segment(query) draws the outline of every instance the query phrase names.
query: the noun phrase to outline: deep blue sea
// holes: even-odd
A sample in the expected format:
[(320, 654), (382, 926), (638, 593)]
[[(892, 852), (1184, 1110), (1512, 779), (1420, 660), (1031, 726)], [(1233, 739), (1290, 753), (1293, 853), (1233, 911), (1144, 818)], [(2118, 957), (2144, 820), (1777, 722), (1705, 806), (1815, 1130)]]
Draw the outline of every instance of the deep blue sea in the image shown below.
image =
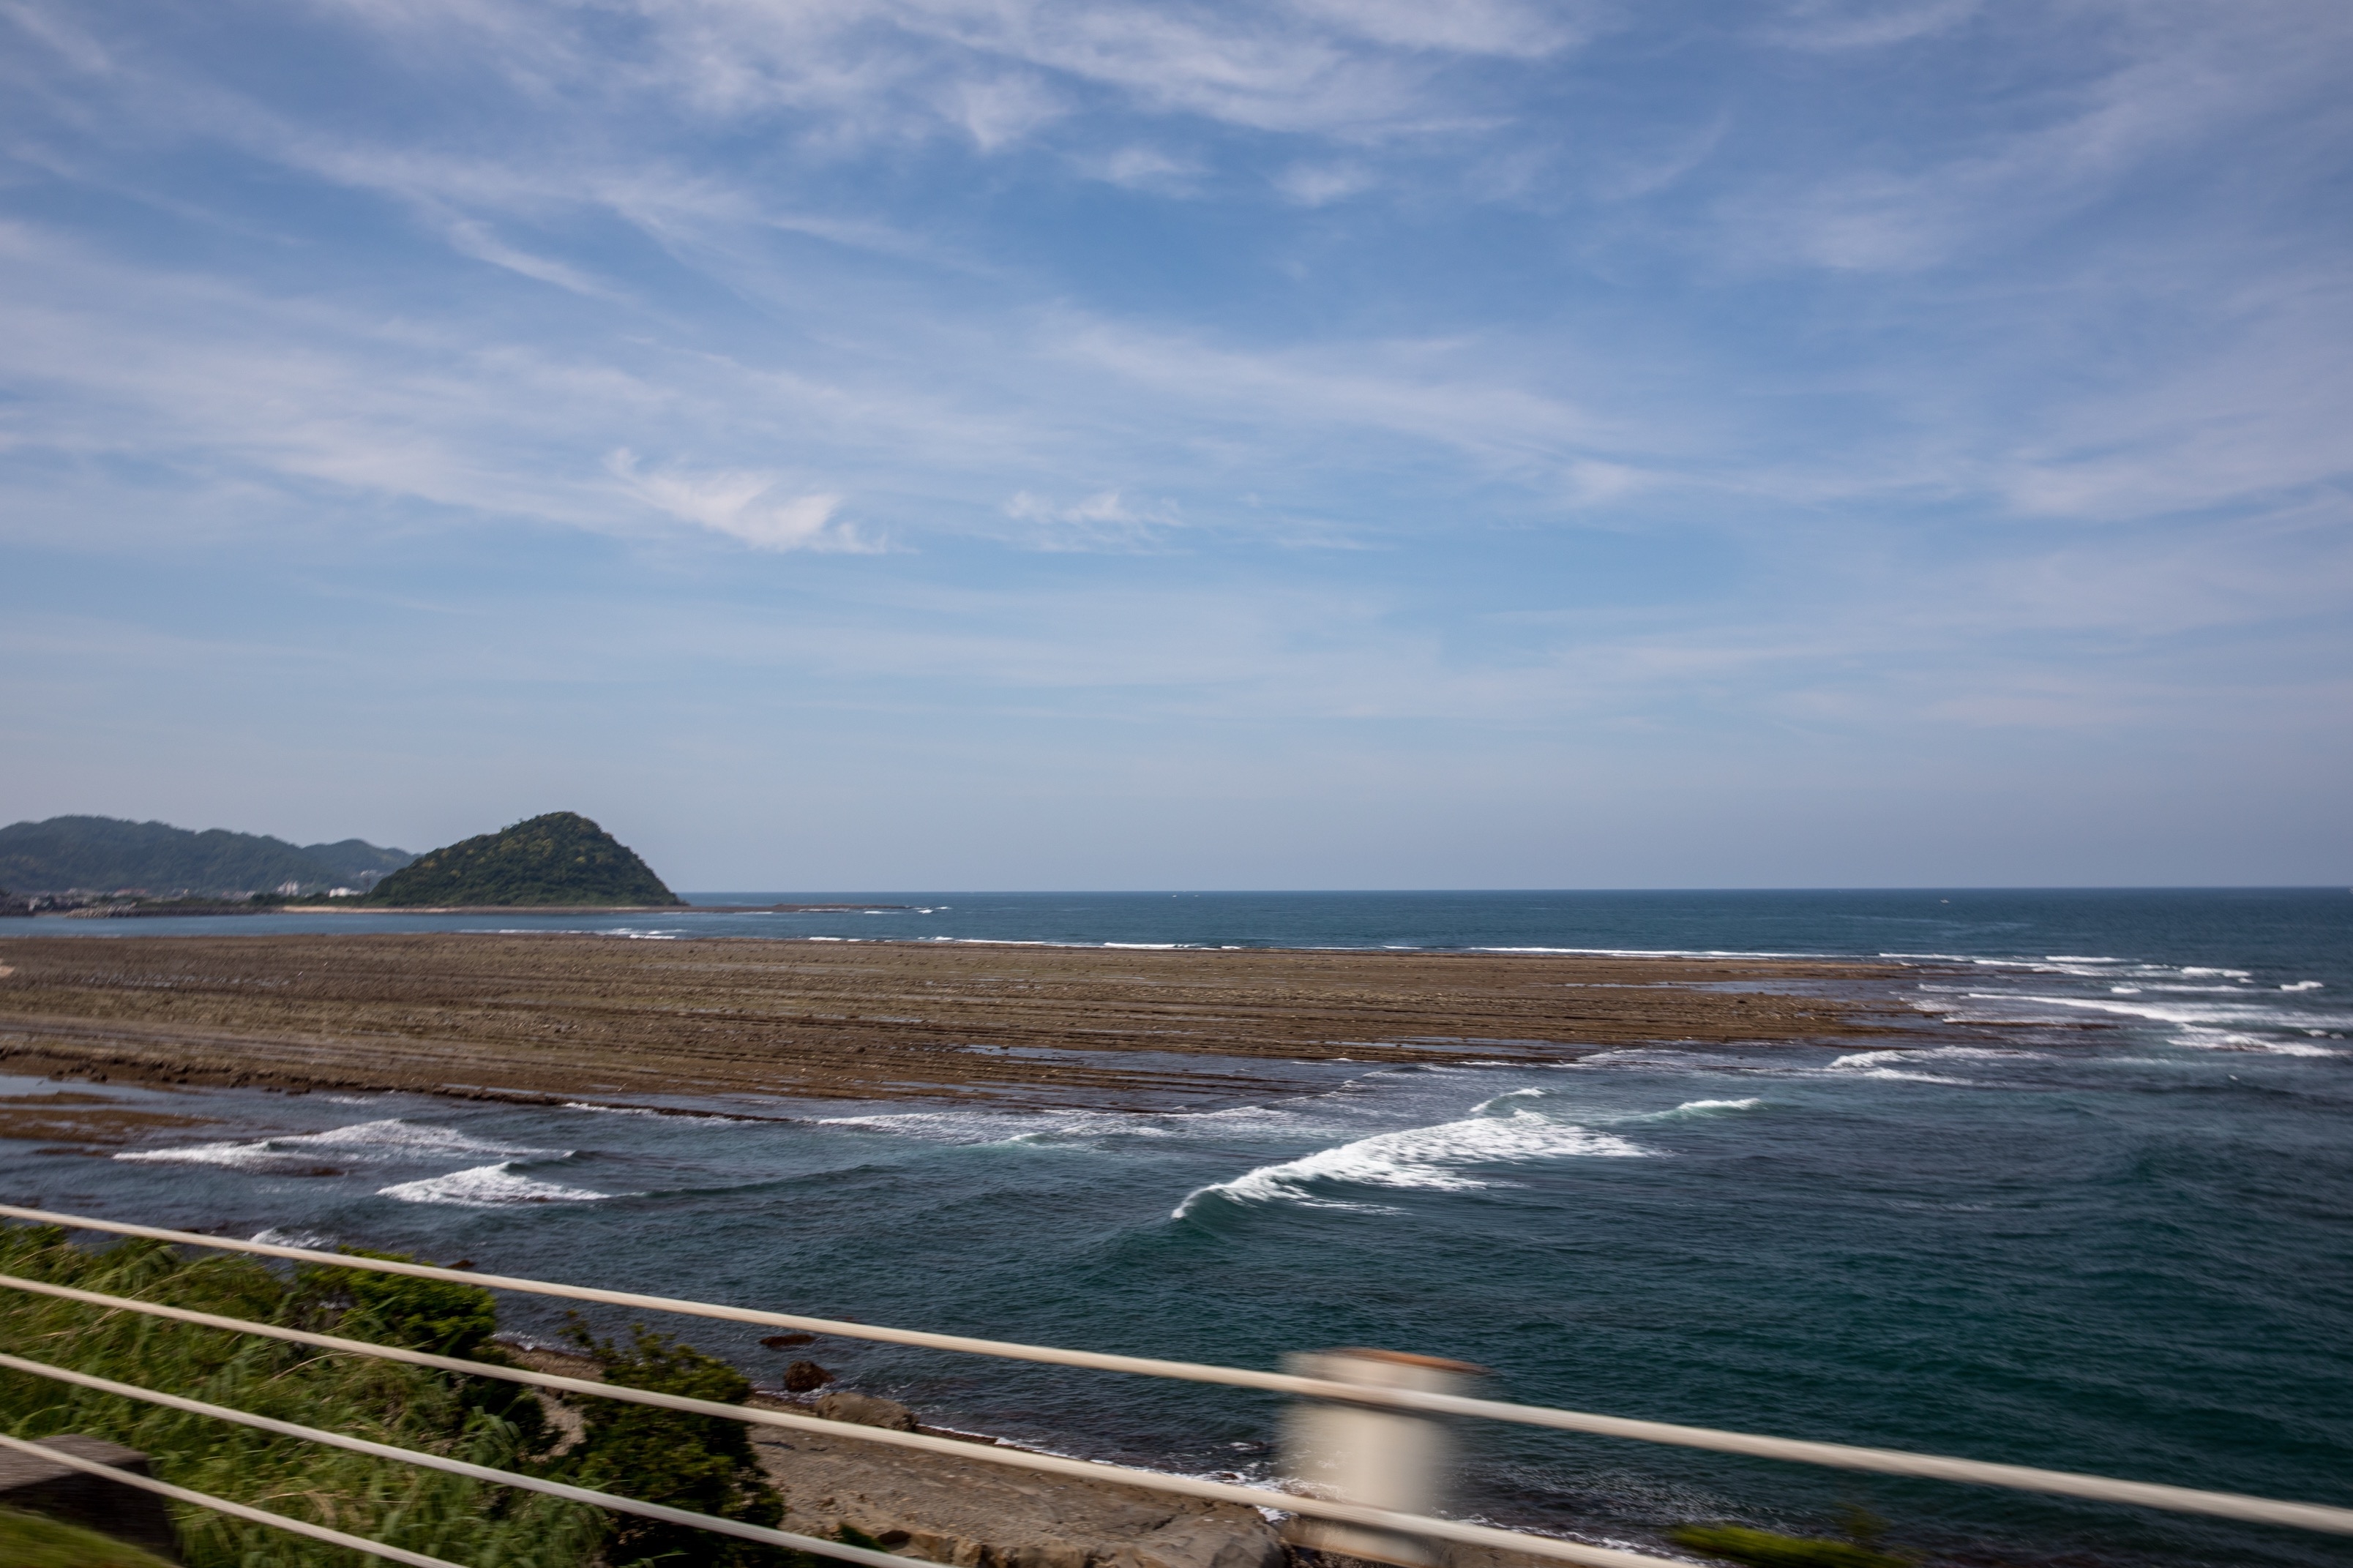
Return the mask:
[[(2353, 1489), (2353, 891), (2311, 890), (1131, 895), (796, 894), (911, 905), (890, 913), (501, 919), (330, 914), (186, 921), (10, 922), (8, 937), (438, 929), (595, 930), (618, 936), (1914, 955), (1933, 963), (1894, 988), (1894, 1005), (1961, 1026), (1907, 1048), (1617, 1049), (1564, 1067), (1334, 1065), (1316, 1093), (1182, 1112), (1038, 1111), (916, 1103), (701, 1102), (738, 1119), (353, 1096), (121, 1090), (124, 1099), (220, 1116), (220, 1128), (89, 1160), (0, 1144), (6, 1200), (188, 1226), (365, 1243), (531, 1275), (952, 1331), (1267, 1367), (1289, 1351), (1366, 1344), (1458, 1357), (1487, 1367), (1492, 1395), (1644, 1417), (1908, 1448), (2348, 1505)], [(1849, 1502), (1885, 1517), (1894, 1543), (1957, 1563), (2353, 1563), (2353, 1541), (1514, 1429), (1469, 1432), (1463, 1512), (1635, 1544), (1682, 1521), (1734, 1519), (1799, 1531), (1831, 1528)], [(1203, 1473), (1263, 1475), (1276, 1412), (1261, 1396), (826, 1341), (812, 1352), (855, 1385), (908, 1400), (929, 1419), (1086, 1455)], [(682, 1333), (772, 1379), (783, 1358), (723, 1326), (681, 1320)], [(511, 1322), (552, 1336), (555, 1313), (519, 1300)]]

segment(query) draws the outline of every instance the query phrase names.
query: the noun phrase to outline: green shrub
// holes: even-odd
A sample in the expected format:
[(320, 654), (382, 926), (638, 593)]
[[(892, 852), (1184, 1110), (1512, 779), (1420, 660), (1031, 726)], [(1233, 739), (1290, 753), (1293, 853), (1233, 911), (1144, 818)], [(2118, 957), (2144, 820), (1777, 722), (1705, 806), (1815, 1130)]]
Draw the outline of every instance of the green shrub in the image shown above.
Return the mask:
[[(0, 1429), (28, 1439), (80, 1432), (146, 1451), (154, 1475), (177, 1485), (481, 1568), (582, 1568), (604, 1532), (602, 1510), (80, 1388), (31, 1374), (0, 1371)], [(511, 1386), (0, 1289), (0, 1342), (25, 1357), (283, 1420), (511, 1469), (527, 1466), (536, 1430), (499, 1413)], [(380, 1341), (418, 1334), (460, 1343), (480, 1319), (467, 1300), (431, 1292), (470, 1289), (404, 1280), (427, 1291), (338, 1292), (314, 1277), (290, 1281), (255, 1259), (216, 1255), (189, 1259), (155, 1242), (128, 1241), (93, 1251), (67, 1245), (62, 1231), (0, 1226), (0, 1272), (229, 1315)], [(193, 1506), (172, 1505), (188, 1568), (371, 1568), (378, 1561)]]
[[(764, 1474), (743, 1422), (614, 1401), (583, 1401), (584, 1437), (567, 1459), (577, 1483), (634, 1498), (757, 1525), (778, 1526), (784, 1504)], [(638, 1325), (627, 1347), (595, 1338), (575, 1314), (565, 1336), (598, 1363), (608, 1382), (717, 1403), (742, 1404), (753, 1394), (752, 1384), (730, 1364)], [(780, 1548), (623, 1514), (612, 1514), (606, 1556), (617, 1568), (658, 1561), (673, 1568), (807, 1568), (812, 1559)]]
[[(487, 1289), (374, 1271), (305, 1265), (296, 1270), (294, 1299), (298, 1313), (314, 1318), (325, 1313), (341, 1336), (501, 1365), (517, 1363), (491, 1340), (497, 1327), (495, 1297)], [(497, 1379), (459, 1377), (455, 1384), (465, 1403), (515, 1427), (519, 1454), (538, 1454), (554, 1435), (537, 1399), (524, 1386)], [(407, 1255), (343, 1248), (351, 1256), (400, 1262), (417, 1261)]]
[(1793, 1537), (1736, 1525), (1683, 1526), (1670, 1531), (1673, 1542), (1691, 1551), (1750, 1565), (1754, 1568), (1913, 1568), (1909, 1561), (1846, 1541)]
[[(336, 1313), (341, 1335), (462, 1359), (474, 1359), (496, 1331), (496, 1302), (492, 1293), (480, 1288), (395, 1274), (306, 1265), (297, 1269), (297, 1295), (305, 1306), (323, 1305)], [(407, 1255), (344, 1248), (349, 1256), (402, 1263), (417, 1261)]]

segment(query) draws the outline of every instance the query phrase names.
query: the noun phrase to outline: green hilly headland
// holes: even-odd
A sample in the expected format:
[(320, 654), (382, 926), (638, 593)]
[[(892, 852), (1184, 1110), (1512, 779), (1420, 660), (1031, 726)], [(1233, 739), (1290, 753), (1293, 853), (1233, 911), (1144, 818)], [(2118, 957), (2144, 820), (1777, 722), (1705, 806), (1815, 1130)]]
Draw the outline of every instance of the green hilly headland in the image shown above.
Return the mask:
[(413, 858), (406, 850), (376, 847), (356, 838), (301, 847), (275, 837), (218, 829), (192, 831), (158, 821), (139, 822), (92, 816), (66, 816), (0, 826), (0, 884), (23, 894), (137, 888), (157, 896), (185, 894), (216, 896), (272, 890), (290, 883), (301, 893), (343, 885), (363, 889)]
[(589, 819), (574, 813), (556, 811), (426, 853), (380, 881), (366, 900), (371, 906), (684, 905), (643, 860)]

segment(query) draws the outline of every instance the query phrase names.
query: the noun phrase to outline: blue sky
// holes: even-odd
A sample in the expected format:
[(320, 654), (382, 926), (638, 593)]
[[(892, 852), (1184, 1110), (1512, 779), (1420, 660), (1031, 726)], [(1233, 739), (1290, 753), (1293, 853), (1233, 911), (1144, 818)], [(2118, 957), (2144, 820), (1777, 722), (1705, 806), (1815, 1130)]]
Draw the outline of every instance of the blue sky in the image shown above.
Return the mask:
[(1283, 0), (1236, 6), (1036, 0), (0, 0), (0, 819), (81, 811), (424, 847), (549, 808), (589, 812), (684, 888), (1746, 886), (2343, 881), (2353, 878), (2353, 11), (2337, 1), (1757, 0), (1748, 5)]

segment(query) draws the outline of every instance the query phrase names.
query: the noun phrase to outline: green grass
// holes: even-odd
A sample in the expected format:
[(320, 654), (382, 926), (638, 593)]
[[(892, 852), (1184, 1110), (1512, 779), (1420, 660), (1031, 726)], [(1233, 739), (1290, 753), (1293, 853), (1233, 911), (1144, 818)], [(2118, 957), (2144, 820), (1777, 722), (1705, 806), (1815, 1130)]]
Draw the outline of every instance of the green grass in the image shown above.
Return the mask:
[[(607, 1528), (603, 1510), (345, 1451), (14, 1372), (0, 1372), (0, 1429), (28, 1439), (77, 1432), (144, 1450), (158, 1479), (480, 1568), (578, 1568), (593, 1560)], [(260, 1415), (508, 1469), (528, 1469), (539, 1435), (536, 1406), (517, 1405), (509, 1385), (0, 1289), (0, 1342), (25, 1357)], [(132, 1240), (95, 1251), (69, 1246), (58, 1230), (0, 1226), (0, 1272), (233, 1316), (479, 1355), (491, 1320), (488, 1293), (437, 1284), (417, 1293), (377, 1284), (386, 1277), (305, 1269), (290, 1279), (255, 1260), (232, 1257), (184, 1258), (158, 1244)], [(380, 1561), (192, 1506), (172, 1504), (187, 1568), (356, 1568)]]
[(97, 1533), (35, 1514), (0, 1508), (0, 1562), (11, 1568), (167, 1568), (161, 1559)]
[(1913, 1568), (1911, 1562), (1849, 1541), (1795, 1537), (1734, 1525), (1683, 1526), (1670, 1532), (1676, 1544), (1699, 1553), (1748, 1564), (1753, 1568)]

